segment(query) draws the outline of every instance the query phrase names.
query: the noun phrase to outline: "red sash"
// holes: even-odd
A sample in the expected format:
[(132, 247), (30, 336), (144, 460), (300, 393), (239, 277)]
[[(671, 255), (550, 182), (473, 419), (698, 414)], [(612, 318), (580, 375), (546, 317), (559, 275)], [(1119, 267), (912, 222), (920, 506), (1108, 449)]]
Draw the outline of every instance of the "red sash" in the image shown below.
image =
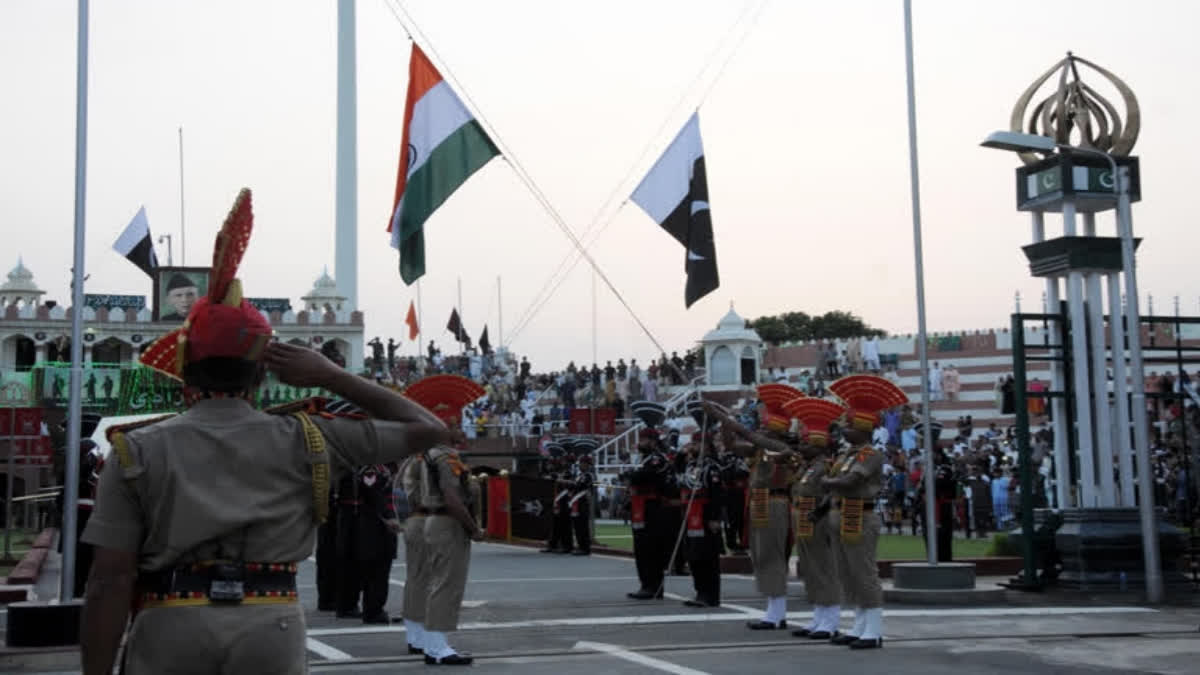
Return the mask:
[(645, 529), (645, 504), (648, 496), (643, 495), (633, 494), (631, 497), (631, 526), (633, 530)]
[[(687, 528), (687, 535), (690, 537), (704, 537), (706, 530), (704, 516), (704, 508), (707, 504), (709, 500), (707, 497), (697, 496), (690, 501), (686, 516)], [(689, 493), (684, 490), (684, 499), (688, 499)]]

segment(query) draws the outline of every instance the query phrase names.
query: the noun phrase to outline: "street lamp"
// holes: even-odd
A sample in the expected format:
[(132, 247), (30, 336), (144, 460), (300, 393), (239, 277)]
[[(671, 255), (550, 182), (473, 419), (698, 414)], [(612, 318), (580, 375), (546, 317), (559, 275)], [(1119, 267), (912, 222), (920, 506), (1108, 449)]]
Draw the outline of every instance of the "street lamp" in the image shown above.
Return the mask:
[[(1134, 240), (1132, 232), (1128, 169), (1120, 166), (1111, 154), (1090, 148), (1078, 147), (1060, 143), (1047, 136), (1008, 131), (994, 131), (980, 145), (984, 147), (1016, 152), (1035, 152), (1047, 154), (1057, 151), (1068, 154), (1082, 154), (1100, 156), (1108, 162), (1112, 170), (1117, 227), (1121, 245), (1130, 329), (1135, 332), (1129, 337), (1129, 356), (1133, 379), (1131, 398), (1137, 468), (1137, 480), (1147, 596), (1148, 602), (1157, 603), (1163, 599), (1163, 585), (1159, 556), (1157, 524), (1155, 520), (1149, 451), (1148, 427), (1146, 414), (1143, 358), (1142, 354)], [(1114, 353), (1114, 359), (1124, 357)], [(1121, 346), (1113, 344), (1114, 351)]]

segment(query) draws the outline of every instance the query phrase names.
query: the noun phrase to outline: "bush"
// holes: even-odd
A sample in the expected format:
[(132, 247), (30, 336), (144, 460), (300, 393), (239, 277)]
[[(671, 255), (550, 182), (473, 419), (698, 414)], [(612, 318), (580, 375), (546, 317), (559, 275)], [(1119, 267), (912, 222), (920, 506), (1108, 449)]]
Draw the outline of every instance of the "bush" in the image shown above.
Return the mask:
[(998, 533), (993, 535), (991, 543), (986, 554), (988, 556), (1011, 557), (1019, 557), (1023, 555), (1023, 547), (1020, 534), (1015, 532), (1013, 533)]

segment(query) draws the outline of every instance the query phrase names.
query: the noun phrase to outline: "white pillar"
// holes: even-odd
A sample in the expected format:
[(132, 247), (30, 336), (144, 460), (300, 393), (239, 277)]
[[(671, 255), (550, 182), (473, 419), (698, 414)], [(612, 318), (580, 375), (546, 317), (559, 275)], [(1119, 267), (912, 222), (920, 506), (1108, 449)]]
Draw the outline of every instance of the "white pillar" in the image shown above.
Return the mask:
[[(1053, 454), (1055, 467), (1055, 503), (1058, 508), (1070, 506), (1070, 464), (1068, 435), (1070, 431), (1067, 425), (1066, 400), (1060, 397), (1052, 397), (1048, 403), (1053, 417), (1052, 427), (1054, 438)], [(1046, 278), (1047, 313), (1057, 314), (1061, 303), (1059, 283), (1058, 278)], [(1061, 362), (1051, 361), (1051, 390), (1060, 392), (1064, 390), (1064, 368)], [(1032, 212), (1033, 241), (1037, 243), (1045, 240), (1044, 216), (1043, 212)], [(1049, 345), (1061, 345), (1059, 338), (1063, 325), (1055, 325), (1049, 336)], [(1051, 355), (1060, 356), (1064, 353), (1061, 349), (1052, 351)]]
[(1119, 469), (1119, 485), (1122, 507), (1132, 507), (1136, 505), (1131, 434), (1125, 347), (1124, 313), (1121, 300), (1121, 285), (1118, 272), (1109, 273), (1107, 281), (1109, 300), (1111, 340), (1113, 353), (1114, 395), (1115, 402), (1114, 445), (1117, 453)]
[[(1073, 382), (1075, 393), (1075, 417), (1077, 432), (1077, 455), (1079, 459), (1079, 500), (1077, 506), (1087, 508), (1096, 507), (1098, 503), (1095, 480), (1094, 443), (1089, 391), (1091, 386), (1087, 345), (1087, 319), (1084, 307), (1084, 287), (1083, 274), (1078, 271), (1071, 271), (1067, 278), (1068, 311), (1071, 325), (1072, 341), (1071, 349)], [(1073, 201), (1065, 199), (1062, 209), (1065, 236), (1076, 236), (1076, 209)]]
[[(1094, 272), (1086, 275), (1087, 308), (1092, 347), (1091, 360), (1093, 405), (1095, 424), (1095, 455), (1099, 477), (1100, 506), (1116, 507), (1116, 491), (1114, 479), (1114, 463), (1112, 421), (1107, 374), (1107, 362), (1105, 346), (1104, 311), (1100, 274)], [(1096, 237), (1095, 213), (1083, 213), (1084, 236)]]
[(357, 311), (357, 237), (356, 68), (356, 24), (354, 0), (338, 0), (337, 55), (337, 96), (335, 218), (335, 277), (340, 294), (347, 298), (347, 310)]

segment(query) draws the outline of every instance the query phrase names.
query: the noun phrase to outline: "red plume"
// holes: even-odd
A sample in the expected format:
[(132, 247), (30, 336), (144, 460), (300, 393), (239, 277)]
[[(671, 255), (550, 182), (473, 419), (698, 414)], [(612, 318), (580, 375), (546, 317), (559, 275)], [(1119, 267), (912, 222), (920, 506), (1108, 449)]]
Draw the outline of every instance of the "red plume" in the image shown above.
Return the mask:
[(477, 383), (465, 377), (454, 375), (434, 375), (422, 379), (412, 384), (403, 392), (405, 396), (435, 413), (444, 412), (448, 414), (458, 415), (465, 406), (486, 394), (484, 388)]
[(214, 249), (208, 296), (209, 300), (215, 304), (224, 302), (232, 281), (236, 277), (239, 266), (250, 239), (253, 223), (251, 192), (248, 188), (243, 188), (239, 193), (231, 210), (217, 236)]
[(758, 398), (764, 403), (769, 413), (777, 415), (783, 412), (783, 404), (795, 398), (804, 398), (804, 393), (797, 389), (788, 385), (777, 383), (759, 385), (757, 389)]

